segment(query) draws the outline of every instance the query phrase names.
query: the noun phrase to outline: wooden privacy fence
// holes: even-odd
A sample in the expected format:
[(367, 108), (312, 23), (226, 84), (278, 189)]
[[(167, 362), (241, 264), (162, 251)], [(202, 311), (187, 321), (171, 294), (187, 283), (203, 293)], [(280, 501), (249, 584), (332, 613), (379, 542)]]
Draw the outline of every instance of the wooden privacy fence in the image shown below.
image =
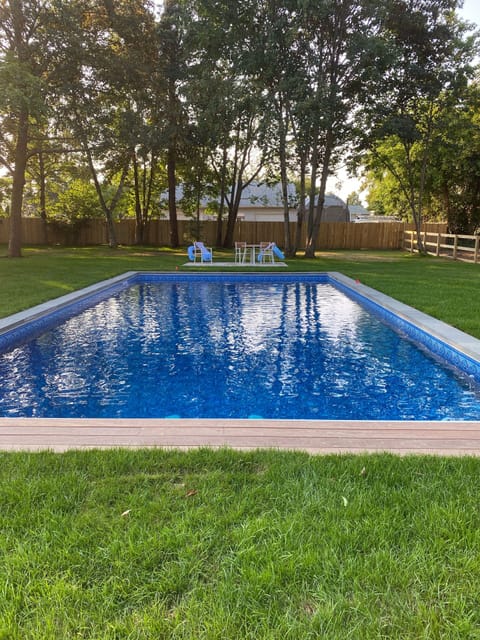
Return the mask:
[[(355, 223), (330, 222), (321, 224), (317, 242), (317, 249), (402, 249), (404, 245), (405, 230), (412, 226), (401, 222), (371, 223)], [(46, 228), (39, 218), (24, 218), (22, 222), (23, 244), (28, 245), (56, 244), (70, 246), (85, 246), (103, 244), (107, 243), (107, 233), (105, 221), (99, 219), (86, 220), (81, 226), (75, 228), (49, 223)], [(284, 222), (252, 222), (238, 221), (236, 227), (234, 240), (256, 244), (262, 241), (273, 241), (280, 247), (284, 247)], [(170, 228), (168, 220), (151, 220), (148, 226), (144, 244), (156, 246), (168, 246), (170, 242)], [(124, 245), (135, 245), (135, 219), (125, 219), (115, 223), (117, 241)], [(215, 246), (217, 222), (201, 221), (199, 229), (201, 239), (210, 246)], [(180, 243), (184, 245), (189, 244), (195, 237), (197, 226), (190, 221), (178, 221)], [(7, 243), (9, 234), (9, 219), (0, 219), (0, 243)], [(429, 230), (436, 232), (446, 231), (446, 224), (428, 225)], [(291, 223), (290, 228), (292, 241), (295, 236), (296, 223)], [(305, 227), (301, 239), (300, 249), (305, 247)]]
[[(316, 245), (318, 250), (337, 249), (398, 249), (402, 247), (402, 240), (405, 227), (404, 223), (361, 223), (339, 222), (321, 223)], [(280, 222), (242, 222), (237, 224), (235, 235), (235, 239), (255, 244), (264, 241), (274, 241), (279, 247), (284, 247), (284, 225)], [(306, 230), (304, 226), (299, 249), (303, 249), (306, 241)], [(291, 222), (290, 228), (291, 240), (295, 239), (296, 224)]]
[[(447, 257), (456, 260), (478, 263), (480, 260), (480, 235), (466, 235), (442, 233), (438, 233), (425, 229), (421, 231), (421, 238), (428, 254), (443, 257)], [(405, 230), (405, 248), (413, 253), (417, 250), (417, 232), (414, 230)]]

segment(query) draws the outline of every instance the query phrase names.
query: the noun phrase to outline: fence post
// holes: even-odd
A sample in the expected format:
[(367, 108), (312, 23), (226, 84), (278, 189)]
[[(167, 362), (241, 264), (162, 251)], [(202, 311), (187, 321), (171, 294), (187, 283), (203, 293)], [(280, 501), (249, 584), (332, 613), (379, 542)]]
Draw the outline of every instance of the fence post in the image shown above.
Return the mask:
[(437, 236), (437, 241), (436, 254), (437, 258), (440, 254), (440, 233), (438, 233)]
[(480, 237), (478, 234), (475, 239), (474, 261), (474, 263), (476, 263), (478, 262), (479, 249), (480, 241)]
[(454, 261), (457, 257), (458, 238), (458, 237), (455, 233), (454, 239), (453, 256)]

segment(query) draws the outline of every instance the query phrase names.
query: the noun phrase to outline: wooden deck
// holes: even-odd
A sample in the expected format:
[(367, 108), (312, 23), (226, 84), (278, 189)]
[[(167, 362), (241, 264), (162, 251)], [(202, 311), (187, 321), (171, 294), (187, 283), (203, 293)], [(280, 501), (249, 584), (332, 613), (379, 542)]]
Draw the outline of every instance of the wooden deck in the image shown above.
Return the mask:
[(207, 446), (215, 448), (228, 447), (244, 450), (262, 448), (305, 451), (314, 454), (339, 453), (388, 452), (397, 454), (480, 455), (480, 422), (410, 422), (249, 420), (173, 419), (44, 419), (0, 418), (0, 450), (12, 451), (29, 450), (50, 450), (58, 452), (75, 449), (125, 447), (130, 448), (153, 447), (184, 449)]

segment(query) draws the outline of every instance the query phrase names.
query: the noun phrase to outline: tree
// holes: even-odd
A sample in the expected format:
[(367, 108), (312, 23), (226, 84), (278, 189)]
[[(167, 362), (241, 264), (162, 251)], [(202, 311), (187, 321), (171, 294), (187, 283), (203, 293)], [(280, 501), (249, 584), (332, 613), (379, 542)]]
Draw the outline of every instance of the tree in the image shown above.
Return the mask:
[[(386, 215), (395, 216), (407, 221), (411, 221), (411, 216), (409, 216), (409, 208), (404, 195), (399, 186), (397, 181), (390, 171), (386, 169), (384, 163), (374, 163), (373, 156), (368, 162), (368, 168), (364, 172), (364, 180), (363, 184), (367, 194), (367, 201), (368, 209), (378, 215)], [(387, 153), (385, 147), (382, 151), (383, 155)], [(396, 152), (392, 148), (391, 153)]]
[(455, 103), (444, 109), (437, 133), (432, 143), (432, 160), (427, 183), (428, 205), (447, 221), (449, 233), (470, 234), (476, 233), (480, 226), (480, 86), (476, 81), (469, 85)]
[(298, 84), (301, 79), (301, 61), (297, 51), (298, 28), (293, 3), (267, 1), (259, 3), (253, 28), (254, 40), (248, 68), (249, 73), (266, 93), (266, 101), (267, 107), (263, 115), (263, 134), (260, 139), (260, 143), (264, 148), (265, 157), (272, 159), (270, 170), (275, 177), (280, 176), (284, 221), (284, 252), (291, 256), (295, 254), (296, 246), (292, 245), (290, 229), (290, 210), (291, 204), (288, 193), (289, 181), (289, 172), (293, 157), (292, 134), (292, 105), (298, 95)]
[(101, 216), (102, 212), (98, 199), (95, 187), (91, 181), (79, 179), (74, 179), (69, 183), (67, 188), (59, 192), (54, 205), (52, 205), (51, 213), (53, 220), (73, 224)]
[(202, 202), (209, 198), (212, 204), (218, 195), (218, 191), (215, 181), (215, 175), (209, 163), (210, 149), (208, 140), (201, 129), (192, 129), (189, 138), (189, 146), (190, 152), (187, 157), (182, 158), (179, 170), (183, 188), (181, 206), (183, 212), (194, 220), (193, 235), (195, 240), (201, 240), (201, 225), (200, 218)]
[(145, 140), (137, 140), (143, 128), (138, 123), (140, 117), (144, 115), (143, 106), (145, 102), (142, 92), (145, 81), (155, 62), (152, 53), (154, 45), (154, 16), (141, 0), (125, 0), (120, 3), (106, 1), (102, 4), (89, 0), (72, 0), (58, 15), (56, 35), (53, 45), (62, 64), (56, 77), (58, 106), (56, 116), (69, 126), (78, 142), (91, 173), (99, 201), (106, 220), (110, 247), (116, 246), (114, 221), (117, 207), (127, 183), (127, 176), (133, 160), (137, 161), (137, 150), (144, 156)]
[[(307, 225), (306, 255), (314, 257), (328, 178), (339, 164), (359, 154), (372, 176), (387, 175), (391, 201), (407, 208), (418, 227), (426, 212), (435, 207), (448, 211), (451, 228), (475, 228), (477, 212), (475, 173), (477, 169), (475, 121), (469, 110), (460, 108), (459, 96), (467, 104), (464, 91), (476, 40), (454, 16), (457, 0), (359, 0), (353, 3), (346, 0), (167, 0), (158, 19), (149, 0), (2, 0), (0, 10), (0, 161), (11, 177), (11, 240), (8, 255), (20, 255), (20, 227), (25, 180), (42, 219), (47, 220), (49, 181), (60, 174), (66, 157), (77, 159), (80, 180), (87, 165), (109, 230), (110, 245), (116, 245), (114, 221), (128, 189), (136, 219), (136, 241), (142, 243), (165, 175), (168, 184), (171, 245), (179, 245), (176, 206), (176, 184), (182, 178), (196, 211), (203, 193), (218, 193), (217, 244), (232, 246), (242, 191), (254, 180), (281, 180), (286, 252), (293, 256)], [(293, 172), (299, 179), (299, 208), (295, 238), (290, 237), (290, 205), (287, 190)], [(386, 194), (377, 189), (377, 201), (387, 208)], [(457, 123), (462, 133), (456, 140), (449, 132)], [(458, 168), (450, 164), (447, 150), (458, 159)]]
[(170, 226), (170, 242), (172, 247), (178, 247), (179, 240), (176, 205), (177, 165), (181, 148), (184, 144), (186, 121), (182, 98), (182, 86), (185, 80), (187, 51), (187, 39), (186, 35), (189, 21), (189, 14), (188, 7), (184, 8), (184, 3), (178, 0), (165, 0), (164, 8), (158, 28), (160, 54), (159, 59), (162, 66), (162, 72), (159, 79), (164, 96), (165, 106), (165, 125), (163, 131), (163, 137), (165, 144), (168, 187), (168, 206)]
[[(363, 101), (371, 98), (371, 90), (375, 85), (372, 79), (380, 75), (381, 67), (374, 53), (378, 37), (379, 20), (375, 19), (378, 8), (374, 3), (322, 0), (307, 1), (295, 5), (293, 15), (297, 35), (292, 41), (295, 64), (295, 81), (289, 93), (288, 104), (296, 150), (300, 168), (300, 199), (296, 238), (303, 223), (305, 211), (307, 224), (306, 256), (313, 258), (321, 221), (327, 181), (341, 157), (345, 155), (354, 138), (353, 115)], [(308, 211), (305, 210), (306, 171), (310, 169), (310, 187)]]
[(360, 196), (358, 192), (356, 191), (352, 191), (347, 197), (347, 205), (360, 205), (362, 204)]
[(48, 36), (45, 26), (50, 4), (39, 0), (5, 0), (0, 5), (0, 123), (4, 141), (1, 149), (3, 166), (7, 168), (12, 178), (10, 213), (10, 234), (8, 250), (8, 257), (20, 257), (22, 244), (21, 225), (23, 194), (28, 156), (29, 129), (32, 121), (44, 111), (45, 107), (44, 97), (46, 86), (44, 78), (47, 65), (46, 56)]
[(75, 141), (69, 140), (60, 132), (55, 130), (51, 118), (44, 118), (39, 122), (33, 123), (30, 128), (28, 151), (28, 163), (26, 169), (27, 180), (24, 201), (27, 207), (29, 206), (33, 214), (38, 214), (42, 220), (43, 234), (43, 243), (48, 244), (48, 230), (49, 208), (60, 192), (67, 187), (65, 183), (73, 179), (79, 179), (84, 177), (82, 168), (79, 164), (78, 157), (78, 151), (75, 147)]
[(467, 26), (453, 16), (456, 0), (426, 0), (417, 6), (402, 0), (389, 6), (386, 13), (384, 38), (390, 42), (394, 63), (385, 83), (381, 109), (372, 109), (373, 117), (369, 123), (363, 123), (363, 130), (369, 132), (370, 140), (367, 144), (370, 154), (366, 167), (383, 164), (396, 180), (415, 224), (419, 252), (425, 252), (420, 232), (423, 219), (434, 142), (442, 125), (443, 113), (455, 103), (458, 90), (465, 87), (468, 76), (472, 70), (470, 65), (474, 52), (474, 40), (465, 37)]
[(228, 208), (227, 226), (223, 243), (223, 247), (232, 247), (236, 222), (240, 203), (243, 191), (247, 187), (260, 176), (265, 163), (264, 156), (255, 154), (260, 125), (258, 118), (258, 101), (259, 96), (252, 93), (239, 100), (235, 106), (231, 147), (230, 147), (226, 173), (230, 187), (226, 194), (226, 200)]
[(124, 66), (128, 68), (128, 85), (129, 91), (121, 133), (126, 145), (130, 150), (133, 177), (130, 186), (133, 192), (136, 225), (135, 230), (135, 243), (142, 244), (145, 240), (146, 229), (151, 218), (158, 209), (161, 189), (164, 181), (159, 161), (163, 151), (162, 138), (166, 120), (164, 101), (163, 70), (160, 61), (159, 34), (153, 14), (140, 4), (138, 9), (125, 14), (114, 11), (113, 5), (109, 12), (115, 28), (125, 45), (123, 55), (125, 59)]
[[(191, 24), (190, 38), (195, 55), (195, 62), (190, 69), (188, 92), (188, 101), (196, 128), (203, 131), (202, 140), (209, 140), (210, 157), (209, 161), (216, 179), (216, 184), (220, 199), (217, 218), (217, 243), (227, 247), (232, 246), (240, 201), (245, 188), (261, 176), (267, 163), (267, 150), (261, 144), (269, 109), (264, 87), (256, 81), (254, 64), (252, 69), (252, 60), (255, 56), (254, 34), (257, 4), (249, 0), (242, 0), (234, 3), (224, 0), (214, 3), (204, 0), (195, 0), (195, 19)], [(223, 223), (224, 211), (227, 217), (225, 229)]]

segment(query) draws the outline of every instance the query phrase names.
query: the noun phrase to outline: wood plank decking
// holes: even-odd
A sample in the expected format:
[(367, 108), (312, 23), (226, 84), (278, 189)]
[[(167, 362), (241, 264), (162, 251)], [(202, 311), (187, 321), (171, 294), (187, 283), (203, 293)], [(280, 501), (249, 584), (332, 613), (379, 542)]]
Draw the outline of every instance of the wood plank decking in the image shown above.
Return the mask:
[(74, 449), (125, 447), (131, 448), (154, 447), (185, 449), (196, 447), (229, 447), (244, 450), (262, 448), (305, 451), (313, 454), (336, 453), (389, 452), (399, 454), (480, 455), (480, 422), (414, 422), (326, 421), (174, 419), (46, 419), (0, 418), (0, 450), (50, 450), (58, 452)]

